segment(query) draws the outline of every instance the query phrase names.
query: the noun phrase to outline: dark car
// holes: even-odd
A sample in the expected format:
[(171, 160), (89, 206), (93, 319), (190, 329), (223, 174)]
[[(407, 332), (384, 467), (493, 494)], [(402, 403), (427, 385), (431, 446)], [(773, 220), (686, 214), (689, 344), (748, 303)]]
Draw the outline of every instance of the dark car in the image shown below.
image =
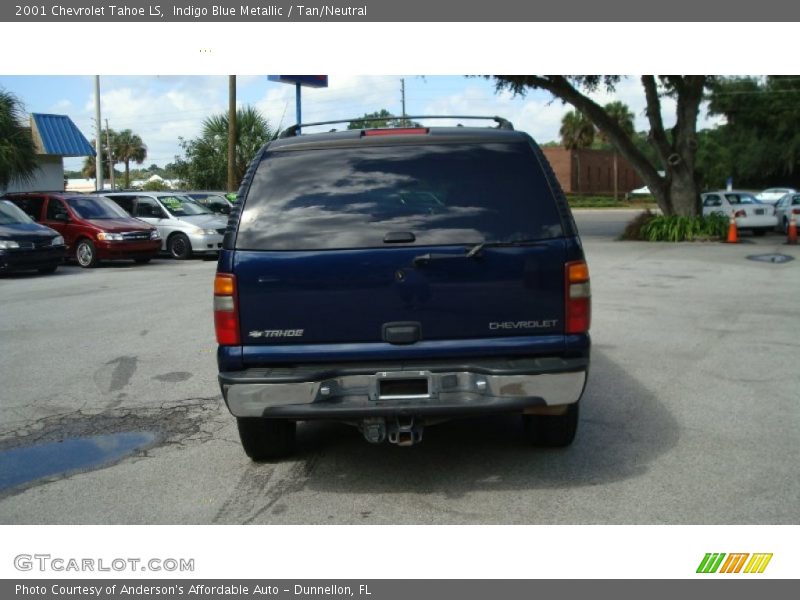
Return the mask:
[(236, 417), (243, 449), (255, 460), (285, 455), (293, 449), (296, 421), (323, 419), (356, 425), (368, 441), (411, 445), (421, 441), (424, 427), (452, 418), (503, 413), (521, 414), (529, 442), (543, 446), (565, 446), (573, 442), (590, 360), (590, 291), (588, 267), (572, 214), (550, 167), (534, 140), (497, 117), (498, 128), (461, 127), (372, 129), (297, 135), (294, 127), (259, 150), (242, 183), (223, 243), (213, 290), (220, 386), (229, 410)]
[(115, 203), (101, 196), (60, 193), (18, 193), (5, 196), (34, 220), (59, 232), (65, 239), (67, 256), (76, 259), (80, 267), (95, 267), (100, 260), (133, 259), (138, 263), (147, 263), (160, 251), (161, 239), (156, 228), (130, 216)]
[(204, 206), (213, 212), (218, 214), (229, 215), (233, 203), (229, 200), (224, 192), (202, 191), (186, 191), (179, 193), (192, 199), (196, 202)]
[(16, 271), (37, 270), (41, 273), (53, 273), (63, 261), (65, 248), (64, 239), (57, 231), (36, 223), (9, 200), (0, 199), (0, 273)]

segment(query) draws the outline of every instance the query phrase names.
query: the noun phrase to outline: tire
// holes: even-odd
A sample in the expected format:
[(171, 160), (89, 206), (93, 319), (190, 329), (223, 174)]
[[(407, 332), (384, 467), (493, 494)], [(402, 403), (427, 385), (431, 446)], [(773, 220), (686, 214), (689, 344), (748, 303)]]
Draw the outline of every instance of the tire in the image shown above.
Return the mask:
[(77, 243), (75, 254), (76, 260), (81, 267), (86, 268), (92, 268), (96, 266), (98, 262), (97, 251), (92, 241), (88, 239), (82, 239)]
[(168, 240), (167, 248), (170, 255), (174, 258), (180, 260), (184, 260), (190, 258), (192, 254), (191, 244), (189, 239), (184, 233), (175, 233)]
[(55, 272), (56, 272), (58, 266), (56, 264), (55, 266), (51, 266), (43, 268), (38, 269), (39, 274), (51, 274)]
[(562, 415), (523, 415), (524, 428), (526, 437), (531, 444), (538, 447), (565, 447), (570, 445), (575, 437), (578, 423), (579, 411), (577, 402), (568, 406), (567, 412)]
[(248, 457), (255, 461), (260, 461), (288, 456), (293, 452), (295, 445), (296, 422), (280, 419), (258, 418), (237, 418), (237, 423), (240, 439), (244, 450)]
[(767, 233), (766, 229), (762, 229), (764, 228), (760, 229), (754, 229), (753, 231), (753, 235), (758, 237), (763, 236)]
[(136, 264), (146, 264), (150, 262), (151, 261), (151, 257), (146, 257), (148, 258), (138, 258), (134, 259)]

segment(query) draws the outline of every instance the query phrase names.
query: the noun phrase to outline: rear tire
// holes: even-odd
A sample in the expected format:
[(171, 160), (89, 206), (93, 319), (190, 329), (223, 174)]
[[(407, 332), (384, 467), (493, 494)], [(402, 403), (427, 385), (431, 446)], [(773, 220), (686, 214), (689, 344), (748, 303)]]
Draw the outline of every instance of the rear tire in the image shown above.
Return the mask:
[(92, 241), (88, 239), (81, 239), (76, 246), (75, 256), (78, 263), (82, 268), (92, 268), (96, 266), (98, 262), (97, 251)]
[(533, 445), (539, 447), (566, 447), (572, 443), (576, 435), (579, 413), (577, 402), (568, 406), (566, 414), (560, 415), (523, 415), (523, 421), (526, 439)]
[(293, 452), (295, 445), (296, 423), (288, 420), (263, 418), (237, 418), (237, 423), (240, 439), (244, 450), (248, 457), (255, 461), (260, 461), (288, 456)]

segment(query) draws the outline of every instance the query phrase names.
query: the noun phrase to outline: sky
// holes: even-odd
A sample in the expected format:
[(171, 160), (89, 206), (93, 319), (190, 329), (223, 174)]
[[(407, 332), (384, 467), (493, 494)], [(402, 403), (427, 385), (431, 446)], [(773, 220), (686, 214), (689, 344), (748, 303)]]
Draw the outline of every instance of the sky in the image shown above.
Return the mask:
[[(532, 91), (523, 97), (504, 92), (496, 93), (492, 82), (482, 78), (458, 76), (421, 76), (415, 75), (367, 76), (331, 74), (328, 88), (302, 88), (302, 116), (304, 122), (353, 118), (385, 108), (394, 114), (401, 114), (401, 78), (405, 81), (406, 115), (498, 115), (509, 119), (517, 129), (528, 132), (540, 143), (558, 140), (561, 117), (571, 108), (542, 91)], [(132, 76), (101, 76), (100, 81), (102, 120), (115, 130), (130, 129), (141, 137), (147, 146), (148, 154), (143, 166), (168, 164), (181, 154), (179, 139), (197, 137), (207, 116), (228, 111), (228, 76)], [(14, 93), (22, 102), (26, 111), (68, 115), (89, 140), (94, 139), (94, 76), (4, 76), (0, 75), (0, 88)], [(282, 128), (295, 123), (295, 89), (293, 85), (268, 81), (266, 76), (237, 76), (237, 104), (256, 106), (273, 126)], [(647, 129), (644, 96), (638, 76), (624, 78), (613, 94), (599, 92), (593, 97), (604, 104), (617, 99), (626, 103), (634, 114), (636, 130)], [(666, 97), (661, 103), (666, 127), (674, 124), (674, 102)], [(80, 170), (83, 159), (66, 158), (66, 170)], [(709, 118), (703, 110), (698, 127), (705, 128), (720, 122)]]

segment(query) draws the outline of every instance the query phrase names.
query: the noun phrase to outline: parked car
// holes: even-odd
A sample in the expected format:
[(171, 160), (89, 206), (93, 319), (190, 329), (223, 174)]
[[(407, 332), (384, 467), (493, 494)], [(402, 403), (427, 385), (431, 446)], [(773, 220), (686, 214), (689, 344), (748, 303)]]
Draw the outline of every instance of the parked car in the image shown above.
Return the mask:
[(16, 271), (37, 270), (41, 273), (53, 273), (63, 261), (65, 250), (64, 238), (55, 230), (36, 223), (26, 214), (9, 200), (0, 199), (0, 273)]
[(161, 243), (159, 233), (155, 228), (129, 216), (114, 203), (100, 196), (65, 193), (36, 193), (10, 193), (6, 197), (33, 219), (59, 232), (65, 239), (67, 257), (76, 259), (79, 265), (85, 268), (94, 267), (102, 260), (132, 259), (139, 263), (147, 263), (158, 253)]
[(226, 197), (224, 192), (185, 191), (180, 193), (190, 198), (217, 214), (228, 215), (231, 210), (232, 202)]
[(776, 227), (775, 207), (759, 202), (751, 192), (720, 190), (701, 194), (701, 198), (703, 215), (721, 214), (727, 217), (734, 216), (738, 228), (751, 230), (754, 235), (762, 235)]
[(756, 199), (763, 203), (774, 204), (784, 196), (788, 194), (798, 193), (796, 189), (790, 188), (768, 188), (755, 195)]
[(800, 222), (800, 194), (794, 193), (790, 193), (783, 196), (775, 205), (775, 212), (777, 221), (777, 225), (785, 234), (788, 230), (789, 222), (793, 213), (797, 222)]
[(529, 442), (544, 446), (566, 446), (573, 441), (590, 359), (590, 290), (588, 269), (572, 214), (549, 164), (532, 138), (498, 117), (499, 128), (467, 127), (372, 129), (297, 135), (294, 127), (261, 149), (250, 166), (231, 218), (235, 230), (225, 236), (213, 290), (220, 387), (230, 412), (235, 416), (244, 451), (255, 461), (290, 453), (298, 420), (334, 420), (356, 425), (368, 441), (411, 445), (421, 441), (424, 427), (452, 418), (499, 413), (522, 414)]
[(103, 195), (114, 201), (127, 213), (158, 228), (163, 242), (163, 249), (176, 259), (187, 259), (194, 255), (216, 255), (222, 247), (222, 239), (228, 221), (187, 197), (173, 192), (125, 192), (123, 193), (107, 193)]

